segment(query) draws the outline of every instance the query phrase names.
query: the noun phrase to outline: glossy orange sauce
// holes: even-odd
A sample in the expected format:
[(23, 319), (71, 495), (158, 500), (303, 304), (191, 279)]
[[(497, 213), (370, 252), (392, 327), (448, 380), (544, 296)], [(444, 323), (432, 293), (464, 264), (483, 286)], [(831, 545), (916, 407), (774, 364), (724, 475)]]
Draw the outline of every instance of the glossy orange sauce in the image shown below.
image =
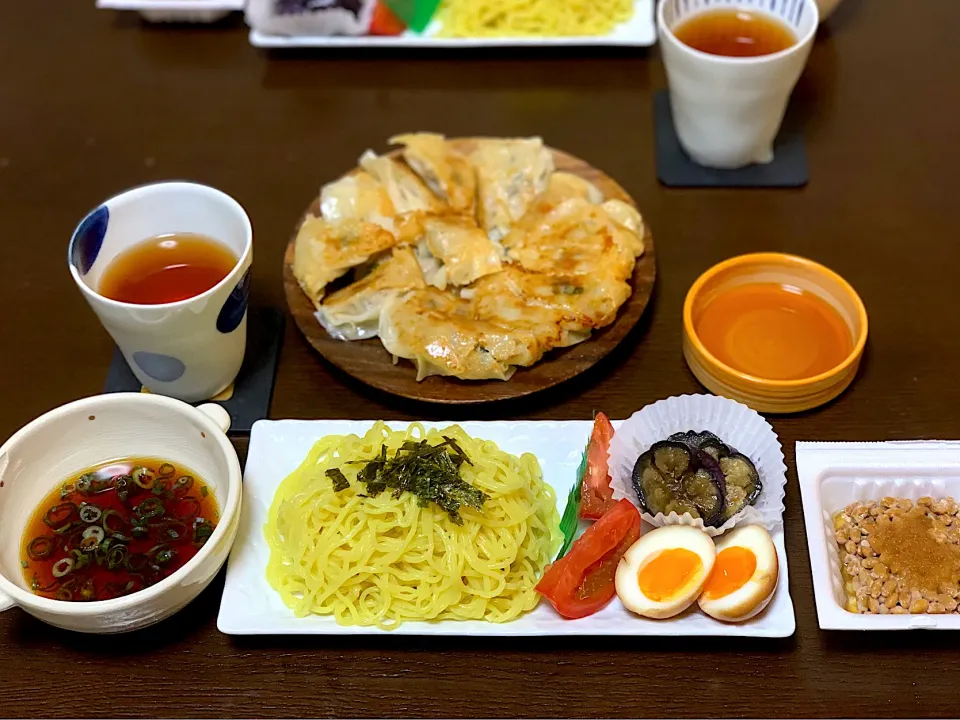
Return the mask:
[(756, 556), (753, 551), (748, 548), (737, 546), (731, 546), (718, 553), (716, 559), (714, 567), (704, 589), (704, 595), (710, 599), (722, 598), (744, 586), (753, 576), (756, 570), (757, 562)]
[(852, 351), (853, 341), (847, 325), (837, 310), (820, 297), (793, 287), (772, 283), (755, 283), (738, 286), (717, 294), (693, 319), (694, 329), (706, 350), (718, 360), (731, 368), (756, 377), (771, 380), (797, 380), (812, 377), (828, 371), (842, 363)]
[(670, 548), (662, 551), (654, 558), (641, 568), (638, 574), (638, 584), (641, 591), (647, 598), (658, 602), (672, 599), (683, 590), (703, 567), (700, 555), (685, 548)]
[(780, 52), (796, 44), (797, 38), (786, 24), (765, 14), (735, 9), (715, 9), (700, 13), (683, 22), (673, 32), (676, 38), (684, 44), (701, 52), (730, 57), (754, 57)]

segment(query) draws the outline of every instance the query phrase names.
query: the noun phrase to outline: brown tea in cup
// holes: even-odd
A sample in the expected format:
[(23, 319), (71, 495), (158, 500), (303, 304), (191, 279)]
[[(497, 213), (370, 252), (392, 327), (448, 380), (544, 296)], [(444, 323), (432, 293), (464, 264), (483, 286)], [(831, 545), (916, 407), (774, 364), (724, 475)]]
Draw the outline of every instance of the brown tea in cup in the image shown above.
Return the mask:
[(732, 57), (753, 57), (771, 54), (786, 50), (797, 43), (797, 38), (785, 23), (767, 14), (732, 8), (709, 10), (696, 14), (673, 29), (673, 34), (679, 41), (695, 50), (709, 54)]

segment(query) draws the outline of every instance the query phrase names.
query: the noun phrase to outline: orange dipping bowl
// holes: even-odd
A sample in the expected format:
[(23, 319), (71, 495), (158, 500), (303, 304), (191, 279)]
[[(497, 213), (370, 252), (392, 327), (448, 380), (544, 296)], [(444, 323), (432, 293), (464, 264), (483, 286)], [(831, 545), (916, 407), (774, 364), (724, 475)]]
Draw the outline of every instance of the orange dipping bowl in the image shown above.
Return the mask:
[(822, 264), (794, 255), (778, 253), (756, 253), (738, 256), (715, 265), (699, 277), (687, 293), (683, 311), (683, 351), (686, 362), (701, 384), (712, 392), (741, 402), (758, 411), (772, 413), (793, 413), (820, 406), (841, 394), (855, 378), (867, 340), (868, 324), (865, 306), (849, 282)]

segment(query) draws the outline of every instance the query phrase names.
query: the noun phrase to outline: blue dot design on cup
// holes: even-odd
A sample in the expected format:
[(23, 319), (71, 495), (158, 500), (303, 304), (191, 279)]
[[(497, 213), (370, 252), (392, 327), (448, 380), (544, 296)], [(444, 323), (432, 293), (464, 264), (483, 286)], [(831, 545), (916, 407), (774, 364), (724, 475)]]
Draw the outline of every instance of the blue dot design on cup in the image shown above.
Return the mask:
[(227, 334), (234, 331), (240, 324), (245, 314), (248, 304), (251, 280), (249, 267), (243, 277), (227, 298), (218, 316), (216, 326), (221, 333)]
[(143, 351), (133, 352), (133, 359), (137, 366), (149, 377), (160, 382), (172, 382), (177, 380), (184, 374), (186, 367), (183, 362), (174, 357), (162, 354)]
[(81, 275), (87, 274), (99, 255), (107, 229), (109, 221), (109, 210), (104, 204), (91, 212), (83, 219), (75, 232), (70, 245), (70, 261), (79, 271)]

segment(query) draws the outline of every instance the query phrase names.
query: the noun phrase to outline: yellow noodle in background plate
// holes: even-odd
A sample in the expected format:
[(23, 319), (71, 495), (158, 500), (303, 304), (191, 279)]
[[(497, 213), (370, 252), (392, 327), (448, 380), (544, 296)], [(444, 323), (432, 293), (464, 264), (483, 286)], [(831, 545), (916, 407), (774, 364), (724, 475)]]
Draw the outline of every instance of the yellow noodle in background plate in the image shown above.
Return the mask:
[[(390, 630), (409, 620), (485, 620), (502, 624), (534, 608), (539, 600), (534, 587), (557, 551), (561, 540), (555, 492), (543, 479), (537, 458), (528, 452), (519, 457), (500, 450), (494, 442), (471, 437), (458, 426), (426, 431), (418, 422), (396, 432), (378, 420), (365, 435), (329, 435), (316, 442), (301, 466), (282, 482), (275, 495), (264, 530), (270, 550), (266, 579), (296, 615), (332, 615), (340, 625), (374, 625)], [(366, 486), (355, 478), (364, 465), (353, 461), (374, 459), (386, 444), (389, 456), (407, 440), (427, 439), (432, 446), (443, 442), (443, 436), (455, 439), (472, 463), (460, 466), (462, 479), (489, 496), (481, 511), (462, 505), (459, 511), (464, 523), (458, 527), (435, 503), (421, 508), (414, 494), (406, 492), (396, 499), (389, 490), (371, 498), (361, 497)], [(351, 486), (337, 493), (325, 470), (339, 467)]]
[(630, 19), (634, 12), (634, 0), (444, 0), (438, 17), (442, 25), (437, 37), (524, 37), (602, 36), (609, 34), (617, 25)]

